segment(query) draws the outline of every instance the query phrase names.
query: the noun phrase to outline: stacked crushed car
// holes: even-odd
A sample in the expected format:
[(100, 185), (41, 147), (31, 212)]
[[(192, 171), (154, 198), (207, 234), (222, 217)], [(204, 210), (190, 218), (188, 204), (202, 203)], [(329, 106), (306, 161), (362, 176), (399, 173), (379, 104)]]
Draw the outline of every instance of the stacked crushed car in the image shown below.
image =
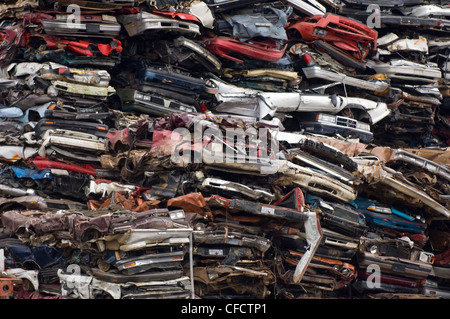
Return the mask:
[(450, 298), (450, 108), (449, 64), (450, 6), (442, 1), (284, 0), (232, 0), (80, 1), (24, 0), (0, 4), (0, 281), (2, 298), (154, 299), (227, 298), (272, 299), (327, 298)]

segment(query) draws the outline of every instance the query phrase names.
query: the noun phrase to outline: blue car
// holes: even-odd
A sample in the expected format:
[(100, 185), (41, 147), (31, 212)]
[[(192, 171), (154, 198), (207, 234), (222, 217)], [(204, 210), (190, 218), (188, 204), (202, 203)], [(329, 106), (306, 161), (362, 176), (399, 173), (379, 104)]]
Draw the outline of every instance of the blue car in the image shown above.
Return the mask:
[(406, 213), (395, 208), (384, 205), (360, 196), (357, 197), (357, 198), (349, 203), (365, 216), (366, 221), (369, 225), (392, 228), (398, 230), (413, 233), (422, 233), (426, 228), (426, 224), (420, 221)]

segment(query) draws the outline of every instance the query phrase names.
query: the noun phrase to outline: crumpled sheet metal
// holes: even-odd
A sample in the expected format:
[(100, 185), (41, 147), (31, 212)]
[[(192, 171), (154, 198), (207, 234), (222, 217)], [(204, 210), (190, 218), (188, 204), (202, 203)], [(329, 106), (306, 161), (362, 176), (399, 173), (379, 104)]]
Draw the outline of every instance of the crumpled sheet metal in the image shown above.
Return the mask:
[(296, 266), (293, 276), (294, 283), (297, 283), (301, 281), (319, 245), (322, 238), (322, 232), (320, 226), (320, 222), (316, 213), (312, 212), (307, 212), (308, 218), (305, 224), (305, 229), (307, 242), (309, 246), (305, 254), (301, 258)]
[(407, 196), (403, 200), (407, 202), (408, 198), (418, 205), (422, 205), (431, 211), (450, 219), (450, 210), (441, 204), (434, 200), (427, 194), (413, 185), (409, 184), (403, 176), (397, 172), (385, 167), (384, 163), (380, 162), (370, 163), (362, 163), (358, 170), (364, 179), (369, 184), (375, 184), (379, 183), (388, 186), (397, 192), (399, 196)]
[[(276, 17), (276, 20), (271, 17), (269, 21), (263, 14), (259, 15), (255, 14), (248, 15), (250, 14), (244, 10), (242, 14), (234, 13), (231, 15), (224, 14), (225, 19), (233, 28), (233, 36), (241, 41), (245, 41), (259, 37), (276, 39), (281, 42), (288, 39), (284, 26), (288, 23), (287, 18), (291, 12), (287, 12), (274, 8), (268, 8)], [(271, 22), (275, 20), (275, 23)]]
[(50, 213), (42, 215), (43, 214), (37, 214), (37, 216), (25, 215), (18, 211), (7, 211), (2, 214), (2, 223), (10, 230), (14, 232), (20, 231), (23, 237), (43, 236), (52, 232), (67, 231), (74, 242), (82, 240), (86, 232), (93, 229), (101, 233), (108, 231), (110, 224), (110, 216), (106, 215), (93, 218), (89, 218), (78, 214), (70, 214), (63, 212)]
[[(271, 270), (265, 267), (257, 268), (248, 268), (232, 266), (220, 266), (216, 267), (195, 267), (194, 272), (194, 279), (203, 285), (196, 286), (198, 296), (207, 296), (213, 293), (218, 293), (224, 289), (231, 288), (235, 293), (242, 294), (250, 294), (255, 296), (258, 298), (266, 298), (270, 293), (266, 287), (275, 282), (275, 276)], [(243, 278), (252, 283), (247, 285), (240, 285), (239, 283)]]
[(91, 276), (87, 276), (79, 274), (75, 274), (75, 275), (71, 273), (67, 274), (60, 269), (58, 272), (58, 276), (62, 284), (62, 297), (68, 297), (78, 299), (94, 299), (96, 290), (104, 291), (114, 299), (121, 299), (121, 292), (120, 285), (99, 280)]
[(23, 18), (26, 13), (28, 12), (23, 9), (27, 7), (35, 9), (39, 7), (39, 1), (37, 0), (20, 0), (18, 1), (17, 1), (13, 4), (7, 3), (9, 4), (1, 4), (0, 7), (0, 18), (4, 19), (5, 18)]
[[(418, 276), (448, 281), (449, 248), (448, 239), (449, 201), (448, 145), (448, 77), (444, 35), (450, 26), (449, 21), (425, 10), (406, 10), (401, 5), (395, 17), (390, 10), (382, 10), (380, 27), (365, 26), (369, 12), (358, 12), (357, 0), (338, 3), (311, 1), (224, 1), (218, 3), (166, 1), (103, 3), (100, 29), (87, 29), (89, 35), (112, 25), (115, 33), (87, 36), (76, 27), (70, 40), (52, 26), (62, 22), (51, 2), (19, 1), (1, 5), (0, 74), (0, 156), (5, 168), (0, 176), (0, 248), (5, 247), (7, 271), (24, 281), (23, 289), (36, 289), (36, 294), (20, 291), (16, 298), (49, 298), (49, 294), (65, 298), (220, 298), (249, 296), (253, 298), (299, 298), (314, 296), (346, 296), (352, 283), (362, 283), (351, 260), (358, 251), (381, 263), (404, 256), (406, 250), (389, 245), (391, 256), (377, 258), (384, 244), (374, 241), (361, 246), (362, 235), (397, 237), (410, 247), (426, 271)], [(369, 126), (375, 138), (371, 145), (340, 136), (315, 136), (297, 129), (304, 113), (319, 111), (362, 121)], [(373, 208), (402, 215), (420, 226), (414, 235), (391, 228), (377, 228), (361, 218), (357, 231), (350, 225), (360, 213), (352, 206), (338, 207), (366, 195), (381, 201)], [(217, 134), (229, 129), (272, 128), (268, 145), (233, 144)], [(90, 132), (102, 138), (96, 155), (82, 147), (80, 138), (52, 139), (50, 129), (68, 125), (79, 135)], [(123, 264), (166, 254), (176, 249), (175, 263), (132, 268)], [(219, 162), (215, 150), (234, 149), (234, 160), (243, 159), (248, 147), (255, 150), (253, 161)], [(62, 12), (73, 3), (84, 9), (94, 9), (94, 1), (57, 2)], [(307, 142), (313, 139), (329, 146), (328, 151), (309, 148), (311, 160), (306, 162)], [(398, 27), (392, 34), (392, 25), (420, 26), (413, 38)], [(342, 29), (344, 22), (369, 33), (359, 34)], [(322, 25), (325, 29), (306, 29), (332, 19), (335, 25)], [(176, 162), (175, 150), (189, 155)], [(341, 226), (329, 229), (331, 216)], [(30, 175), (18, 172), (16, 168), (28, 168)], [(315, 195), (320, 205), (305, 200)], [(48, 282), (59, 282), (58, 288), (49, 288)], [(304, 35), (303, 39), (294, 38), (296, 30)], [(84, 274), (75, 273), (77, 262)], [(9, 267), (34, 267), (37, 271)], [(170, 101), (181, 102), (171, 110)], [(180, 112), (195, 108), (199, 113)], [(384, 8), (395, 4), (378, 2)], [(130, 112), (125, 106), (140, 106)], [(338, 231), (347, 226), (346, 236)], [(131, 26), (130, 20), (143, 24)]]

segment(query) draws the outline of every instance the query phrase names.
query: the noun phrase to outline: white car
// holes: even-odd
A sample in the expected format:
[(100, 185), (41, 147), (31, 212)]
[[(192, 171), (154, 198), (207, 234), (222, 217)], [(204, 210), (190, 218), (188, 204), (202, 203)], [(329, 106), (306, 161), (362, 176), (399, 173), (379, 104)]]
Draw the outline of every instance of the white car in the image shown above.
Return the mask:
[(360, 109), (365, 110), (369, 117), (371, 124), (375, 124), (392, 113), (386, 103), (374, 101), (357, 97), (347, 97), (336, 95), (308, 94), (299, 91), (291, 92), (269, 92), (239, 87), (216, 78), (208, 79), (217, 86), (218, 91), (215, 95), (218, 104), (215, 107), (213, 111), (219, 113), (226, 113), (245, 116), (252, 116), (260, 120), (269, 116), (273, 116), (277, 113), (308, 112), (320, 112), (336, 114), (347, 108)]

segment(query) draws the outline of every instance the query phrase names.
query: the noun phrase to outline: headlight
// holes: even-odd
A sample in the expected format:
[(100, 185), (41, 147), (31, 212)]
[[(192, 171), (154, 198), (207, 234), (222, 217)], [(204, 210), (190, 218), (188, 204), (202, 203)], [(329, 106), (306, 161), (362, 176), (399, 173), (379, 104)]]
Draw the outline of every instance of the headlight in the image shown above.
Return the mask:
[(336, 117), (334, 115), (324, 114), (321, 113), (316, 116), (316, 120), (320, 122), (325, 122), (336, 123)]
[(369, 124), (358, 122), (356, 126), (357, 129), (365, 130), (366, 131), (370, 131), (371, 128)]
[(392, 212), (390, 208), (377, 206), (373, 205), (369, 206), (368, 205), (367, 209), (373, 211), (380, 213), (389, 214), (393, 213)]
[(313, 34), (318, 36), (321, 37), (326, 37), (327, 33), (328, 32), (324, 29), (320, 28), (315, 28), (313, 32)]

